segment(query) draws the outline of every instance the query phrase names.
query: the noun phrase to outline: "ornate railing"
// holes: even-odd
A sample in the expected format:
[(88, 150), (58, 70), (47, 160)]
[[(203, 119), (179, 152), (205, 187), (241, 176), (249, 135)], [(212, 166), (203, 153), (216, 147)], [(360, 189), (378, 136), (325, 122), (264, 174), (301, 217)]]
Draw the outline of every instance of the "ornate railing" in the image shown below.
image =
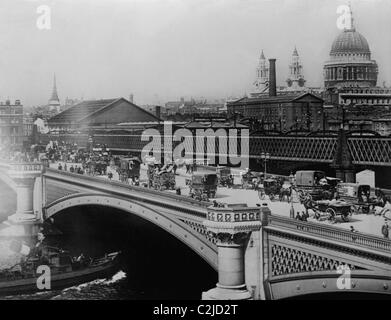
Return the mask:
[(43, 164), (38, 162), (23, 162), (21, 163), (10, 163), (9, 166), (9, 170), (13, 172), (42, 172), (43, 168)]
[(333, 227), (318, 223), (304, 222), (289, 218), (275, 215), (271, 215), (268, 219), (268, 225), (292, 230), (324, 238), (345, 242), (357, 246), (361, 246), (370, 249), (380, 250), (391, 253), (391, 240), (386, 239), (372, 235), (360, 233), (361, 232), (353, 232), (339, 228)]
[(43, 164), (39, 162), (0, 162), (0, 170), (6, 171), (8, 173), (13, 173), (17, 172), (22, 173), (24, 172), (29, 173), (43, 172)]
[(257, 207), (248, 207), (244, 203), (243, 205), (239, 205), (223, 207), (209, 207), (208, 210), (207, 219), (211, 221), (222, 222), (235, 222), (260, 221), (260, 209)]

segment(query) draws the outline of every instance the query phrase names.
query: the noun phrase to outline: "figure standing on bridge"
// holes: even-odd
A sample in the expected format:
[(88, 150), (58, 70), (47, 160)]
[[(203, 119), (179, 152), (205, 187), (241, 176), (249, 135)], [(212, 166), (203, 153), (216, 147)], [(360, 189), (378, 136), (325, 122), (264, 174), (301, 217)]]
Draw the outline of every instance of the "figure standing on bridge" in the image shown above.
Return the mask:
[(387, 220), (385, 220), (385, 222), (381, 229), (381, 233), (382, 232), (384, 238), (388, 239), (389, 237), (389, 226)]

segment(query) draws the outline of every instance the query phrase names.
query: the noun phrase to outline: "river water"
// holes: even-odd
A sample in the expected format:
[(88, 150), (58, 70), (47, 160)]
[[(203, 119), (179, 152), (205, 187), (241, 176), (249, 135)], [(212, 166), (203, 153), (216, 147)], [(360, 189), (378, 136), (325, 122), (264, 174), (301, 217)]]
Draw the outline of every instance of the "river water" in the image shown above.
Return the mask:
[[(55, 226), (62, 231), (62, 235), (52, 236), (47, 236), (47, 241), (51, 244), (70, 251), (74, 257), (81, 253), (94, 258), (110, 252), (121, 251), (121, 263), (119, 271), (108, 279), (99, 279), (61, 290), (28, 294), (0, 297), (0, 299), (25, 300), (42, 300), (51, 299), (55, 300), (90, 299), (123, 300), (172, 299), (200, 299), (202, 292), (215, 286), (217, 275), (206, 263), (176, 239), (153, 225), (149, 225), (139, 219), (114, 210), (91, 207), (84, 207), (64, 213), (55, 218)], [(16, 194), (0, 180), (0, 222), (6, 220), (9, 215), (15, 212), (16, 206)], [(2, 259), (9, 247), (9, 241), (0, 240), (0, 264), (4, 263)]]

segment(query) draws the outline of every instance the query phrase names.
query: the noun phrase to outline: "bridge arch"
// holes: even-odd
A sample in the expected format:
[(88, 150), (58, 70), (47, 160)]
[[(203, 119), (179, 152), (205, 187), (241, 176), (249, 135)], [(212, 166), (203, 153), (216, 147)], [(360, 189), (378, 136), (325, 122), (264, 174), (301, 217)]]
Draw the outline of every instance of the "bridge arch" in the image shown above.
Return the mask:
[[(388, 271), (351, 270), (349, 274), (350, 281), (342, 280), (342, 273), (338, 274), (336, 271), (322, 271), (294, 274), (274, 279), (269, 282), (269, 299), (292, 299), (308, 297), (312, 295), (349, 294), (353, 296), (361, 294), (369, 294), (383, 296), (387, 295), (389, 297), (391, 293), (391, 277)], [(342, 282), (346, 287), (340, 287)]]
[(197, 232), (184, 222), (178, 219), (173, 219), (164, 215), (142, 203), (137, 201), (131, 201), (121, 197), (104, 194), (90, 193), (78, 193), (61, 198), (55, 201), (44, 208), (44, 220), (48, 219), (63, 210), (75, 207), (90, 205), (108, 207), (120, 210), (127, 213), (135, 215), (157, 226), (172, 235), (191, 249), (209, 264), (213, 269), (217, 270), (217, 247), (203, 235)]

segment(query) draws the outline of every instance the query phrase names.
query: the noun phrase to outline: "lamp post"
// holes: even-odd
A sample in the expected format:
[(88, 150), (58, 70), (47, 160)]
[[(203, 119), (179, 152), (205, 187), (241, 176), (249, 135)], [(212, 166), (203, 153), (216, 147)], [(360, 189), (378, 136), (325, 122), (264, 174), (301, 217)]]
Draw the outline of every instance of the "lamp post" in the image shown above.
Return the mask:
[(270, 154), (268, 153), (262, 152), (261, 155), (261, 159), (264, 160), (264, 179), (266, 179), (267, 169), (267, 162), (270, 158)]

